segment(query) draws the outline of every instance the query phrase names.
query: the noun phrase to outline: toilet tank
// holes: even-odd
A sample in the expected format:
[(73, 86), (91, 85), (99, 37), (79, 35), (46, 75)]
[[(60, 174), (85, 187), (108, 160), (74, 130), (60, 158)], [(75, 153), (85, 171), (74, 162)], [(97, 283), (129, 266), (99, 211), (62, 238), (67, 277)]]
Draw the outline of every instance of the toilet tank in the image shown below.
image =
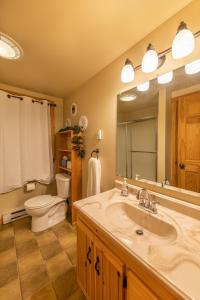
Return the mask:
[(70, 176), (67, 174), (64, 173), (60, 173), (55, 175), (56, 179), (57, 191), (57, 196), (63, 198), (63, 199), (67, 199), (69, 197), (70, 191)]

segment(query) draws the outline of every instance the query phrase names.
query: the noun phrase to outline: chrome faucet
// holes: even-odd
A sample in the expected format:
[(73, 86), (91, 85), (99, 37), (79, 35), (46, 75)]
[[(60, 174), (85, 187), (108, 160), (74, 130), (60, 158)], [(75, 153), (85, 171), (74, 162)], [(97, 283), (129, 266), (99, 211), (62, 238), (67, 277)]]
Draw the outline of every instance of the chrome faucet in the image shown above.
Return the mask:
[(157, 209), (156, 204), (159, 202), (152, 198), (152, 196), (147, 189), (140, 189), (137, 194), (137, 198), (139, 201), (139, 206), (148, 211), (152, 213), (157, 213)]
[(164, 188), (166, 186), (164, 185), (169, 185), (170, 184), (168, 180), (169, 179), (164, 179), (161, 183), (161, 187)]

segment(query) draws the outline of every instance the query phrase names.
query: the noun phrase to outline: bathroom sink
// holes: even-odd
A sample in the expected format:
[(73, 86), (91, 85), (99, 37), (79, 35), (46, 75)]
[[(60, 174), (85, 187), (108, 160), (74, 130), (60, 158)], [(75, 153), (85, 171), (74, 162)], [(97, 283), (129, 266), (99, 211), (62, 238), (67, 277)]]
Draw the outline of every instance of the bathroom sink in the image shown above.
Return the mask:
[(119, 203), (114, 203), (110, 205), (106, 208), (106, 214), (110, 224), (120, 233), (125, 236), (131, 238), (137, 238), (137, 240), (153, 243), (160, 244), (164, 242), (171, 242), (175, 240), (177, 236), (176, 229), (172, 225), (149, 213), (144, 210), (144, 211), (136, 206), (123, 202), (117, 202)]

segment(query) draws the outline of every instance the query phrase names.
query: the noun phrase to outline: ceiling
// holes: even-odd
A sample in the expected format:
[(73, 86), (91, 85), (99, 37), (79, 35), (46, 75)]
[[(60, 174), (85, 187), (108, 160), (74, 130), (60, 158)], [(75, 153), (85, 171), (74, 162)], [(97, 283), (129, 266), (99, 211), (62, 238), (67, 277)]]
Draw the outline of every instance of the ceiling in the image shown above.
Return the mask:
[(89, 79), (149, 33), (189, 3), (192, 1), (188, 0), (171, 0), (165, 1), (153, 0), (45, 0), (0, 0), (0, 31), (12, 37), (20, 44), (24, 51), (24, 57), (18, 61), (7, 61), (0, 58), (0, 82), (39, 92), (48, 94), (54, 96), (64, 97)]

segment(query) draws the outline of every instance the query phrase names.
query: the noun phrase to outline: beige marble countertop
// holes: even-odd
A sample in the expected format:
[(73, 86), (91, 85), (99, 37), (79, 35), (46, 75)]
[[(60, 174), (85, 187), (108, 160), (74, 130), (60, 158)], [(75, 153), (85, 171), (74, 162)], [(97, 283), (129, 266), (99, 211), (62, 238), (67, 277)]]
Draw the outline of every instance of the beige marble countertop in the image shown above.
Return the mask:
[[(158, 214), (152, 214), (138, 207), (138, 201), (135, 195), (131, 193), (126, 197), (122, 197), (119, 189), (115, 188), (109, 191), (78, 201), (74, 204), (76, 208), (88, 217), (128, 251), (132, 255), (149, 268), (160, 278), (183, 297), (186, 299), (200, 300), (200, 207), (158, 194), (164, 205), (157, 205), (158, 210)], [(143, 229), (144, 234), (139, 237), (136, 233), (136, 229)], [(132, 210), (137, 221), (135, 223), (130, 215)], [(178, 206), (184, 206), (179, 211)], [(172, 210), (174, 203), (176, 210)], [(184, 210), (190, 212), (185, 215)]]

